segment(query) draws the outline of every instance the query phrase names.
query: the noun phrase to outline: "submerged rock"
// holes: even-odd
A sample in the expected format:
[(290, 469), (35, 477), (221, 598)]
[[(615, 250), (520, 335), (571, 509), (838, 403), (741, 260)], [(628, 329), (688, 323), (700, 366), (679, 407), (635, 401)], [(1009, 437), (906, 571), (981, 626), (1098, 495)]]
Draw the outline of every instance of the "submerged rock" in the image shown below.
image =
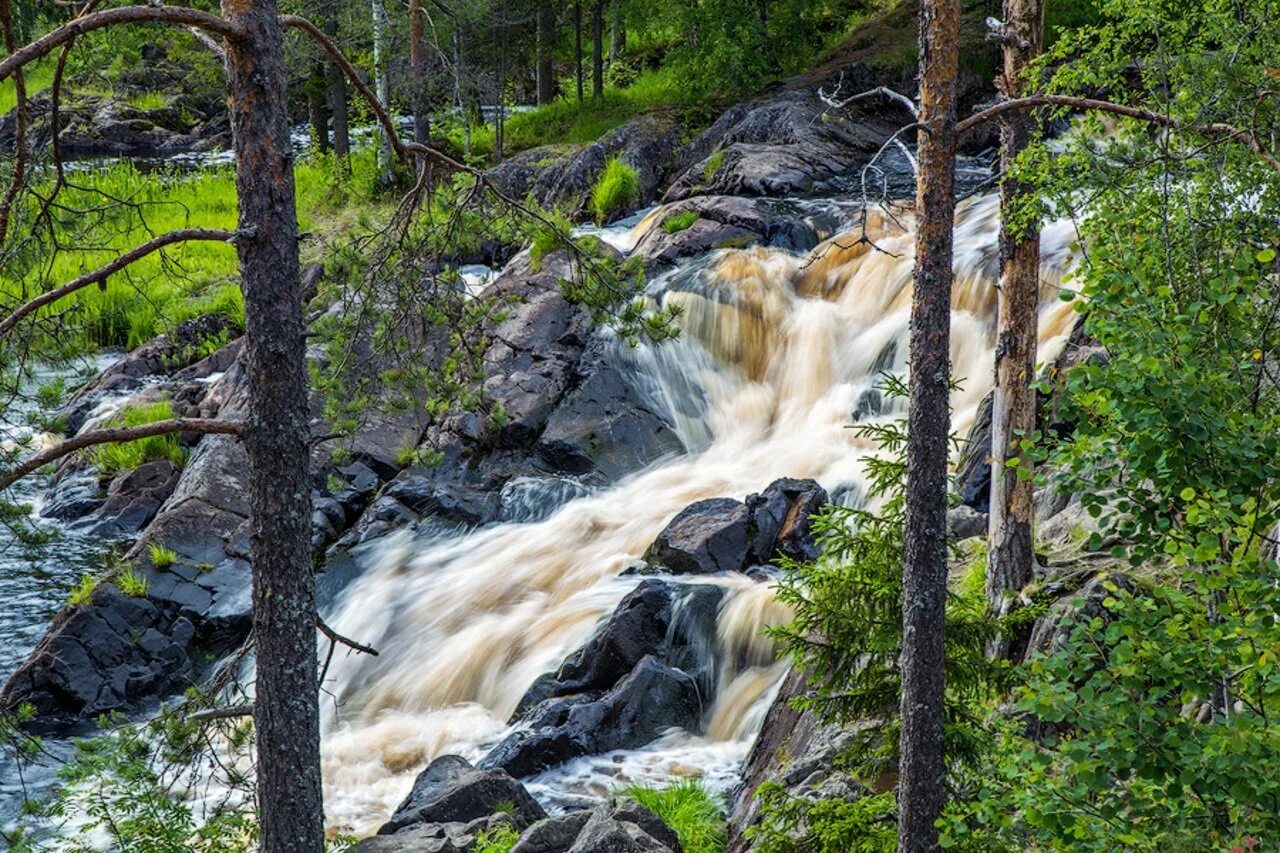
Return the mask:
[[(714, 195), (696, 197), (665, 206), (636, 245), (632, 255), (643, 258), (651, 266), (671, 266), (681, 259), (719, 249), (761, 245), (774, 246), (797, 252), (808, 251), (819, 243), (819, 235), (803, 218), (774, 209), (760, 200), (732, 196)], [(691, 224), (680, 230), (668, 231), (664, 224), (672, 217), (694, 217)]]
[(750, 515), (746, 505), (730, 498), (711, 498), (693, 504), (680, 511), (664, 529), (643, 556), (647, 563), (659, 566), (673, 574), (707, 574), (740, 570), (746, 566), (751, 553), (750, 532)]

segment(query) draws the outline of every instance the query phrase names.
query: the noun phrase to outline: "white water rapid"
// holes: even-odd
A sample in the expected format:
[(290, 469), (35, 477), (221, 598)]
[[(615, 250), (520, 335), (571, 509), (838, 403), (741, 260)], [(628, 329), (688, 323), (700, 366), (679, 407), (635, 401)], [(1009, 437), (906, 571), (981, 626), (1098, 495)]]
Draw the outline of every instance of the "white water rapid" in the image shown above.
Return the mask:
[[(857, 242), (860, 229), (830, 240), (805, 257), (773, 249), (726, 250), (692, 262), (650, 284), (653, 297), (684, 309), (679, 342), (630, 352), (638, 383), (669, 408), (688, 452), (568, 503), (543, 521), (492, 527), (452, 539), (423, 543), (406, 534), (394, 535), (365, 556), (369, 568), (342, 595), (329, 619), (337, 630), (379, 648), (380, 657), (338, 656), (326, 680), (323, 753), (328, 819), (332, 829), (363, 834), (374, 831), (409, 790), (417, 773), (433, 758), (452, 751), (476, 760), (507, 730), (506, 721), (529, 685), (581, 644), (639, 579), (620, 576), (678, 511), (697, 500), (718, 496), (745, 497), (780, 477), (813, 477), (844, 502), (859, 501), (863, 484), (862, 457), (877, 450), (847, 429), (860, 396), (874, 386), (880, 369), (904, 372), (914, 236), (883, 217), (872, 214), (869, 232), (877, 247)], [(700, 735), (676, 731), (641, 751), (579, 760), (531, 781), (533, 793), (600, 795), (627, 781), (699, 775), (721, 790), (732, 784), (783, 671), (761, 629), (788, 618), (769, 586), (738, 575), (690, 579), (726, 587), (718, 631), (721, 665), (719, 690)], [(964, 387), (953, 395), (954, 429), (963, 435), (991, 382), (995, 299), (997, 203), (990, 195), (963, 203), (957, 215), (952, 364)], [(1062, 222), (1044, 232), (1040, 354), (1051, 359), (1071, 326), (1072, 310), (1056, 297), (1074, 231)], [(649, 216), (636, 229), (654, 227), (661, 216)]]

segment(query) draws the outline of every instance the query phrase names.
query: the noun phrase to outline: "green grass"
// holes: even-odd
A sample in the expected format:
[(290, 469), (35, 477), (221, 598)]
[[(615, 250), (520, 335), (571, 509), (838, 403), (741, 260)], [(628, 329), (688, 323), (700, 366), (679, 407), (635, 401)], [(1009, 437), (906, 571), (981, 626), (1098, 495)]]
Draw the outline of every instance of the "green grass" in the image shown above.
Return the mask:
[(662, 222), (662, 227), (665, 232), (669, 234), (674, 234), (686, 230), (691, 227), (698, 218), (698, 214), (692, 210), (684, 210), (669, 215), (664, 218)]
[(591, 208), (597, 220), (602, 223), (615, 214), (626, 210), (635, 203), (638, 195), (638, 174), (635, 168), (615, 157), (609, 160), (593, 188), (591, 198)]
[(129, 568), (117, 575), (114, 579), (115, 584), (126, 596), (138, 598), (146, 596), (149, 588), (149, 583), (145, 577), (132, 568)]
[[(228, 167), (187, 172), (140, 172), (132, 163), (116, 161), (75, 173), (77, 187), (64, 188), (58, 201), (77, 212), (60, 214), (57, 229), (63, 249), (56, 251), (36, 243), (0, 272), (0, 301), (18, 303), (104, 265), (124, 251), (167, 231), (192, 227), (234, 229), (238, 221), (234, 172)], [(65, 312), (66, 346), (87, 349), (105, 346), (134, 347), (188, 319), (209, 312), (223, 313), (239, 325), (243, 323), (243, 306), (238, 284), (238, 263), (234, 247), (220, 242), (187, 242), (147, 256), (111, 278), (104, 289), (90, 286), (44, 310), (46, 314)], [(353, 154), (351, 177), (338, 179), (331, 157), (304, 158), (294, 169), (300, 228), (321, 238), (352, 231), (359, 217), (389, 202), (376, 191), (372, 149)], [(305, 242), (304, 250), (315, 251), (321, 240)], [(23, 211), (30, 217), (34, 203)]]
[[(24, 80), (27, 97), (31, 98), (51, 85), (55, 69), (55, 62), (50, 59), (46, 58), (35, 62), (27, 64), (24, 68), (25, 76)], [(16, 89), (12, 79), (7, 79), (0, 83), (0, 116), (9, 113), (16, 105)]]
[(73, 588), (68, 598), (68, 605), (74, 607), (88, 604), (92, 599), (93, 594), (97, 588), (98, 580), (96, 576), (89, 574), (84, 574)]
[(719, 170), (723, 167), (725, 159), (725, 153), (723, 147), (716, 147), (709, 156), (703, 169), (703, 182), (710, 181)]
[(472, 853), (508, 853), (515, 845), (519, 838), (519, 834), (512, 826), (504, 826), (492, 832), (482, 831), (477, 835), (475, 845), (472, 849)]
[(178, 559), (176, 552), (158, 543), (151, 543), (149, 547), (149, 557), (153, 568), (160, 570), (164, 570), (169, 568), (176, 564)]
[(127, 103), (140, 110), (149, 111), (163, 108), (168, 105), (169, 99), (165, 94), (158, 92), (146, 92), (128, 98)]
[[(120, 443), (101, 444), (94, 453), (94, 460), (102, 475), (110, 476), (121, 471), (131, 470), (146, 462), (167, 459), (181, 466), (186, 460), (186, 451), (181, 447), (177, 434), (168, 434)], [(112, 426), (133, 427), (173, 417), (173, 412), (168, 400), (152, 404), (129, 407), (112, 420)]]
[(619, 795), (633, 800), (655, 812), (677, 835), (683, 849), (689, 853), (722, 853), (726, 843), (726, 826), (722, 803), (697, 780), (685, 780), (663, 788), (640, 785), (632, 785), (620, 790)]

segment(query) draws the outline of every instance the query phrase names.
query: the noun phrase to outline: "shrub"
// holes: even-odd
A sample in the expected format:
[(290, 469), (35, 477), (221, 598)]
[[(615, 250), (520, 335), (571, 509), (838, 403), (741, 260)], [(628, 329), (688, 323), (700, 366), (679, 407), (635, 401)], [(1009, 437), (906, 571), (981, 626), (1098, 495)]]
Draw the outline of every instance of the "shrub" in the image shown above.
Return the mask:
[(761, 785), (757, 795), (761, 806), (761, 822), (746, 831), (754, 849), (763, 853), (890, 853), (895, 850), (897, 840), (896, 803), (893, 791), (855, 799), (832, 798), (826, 799), (791, 796), (779, 783), (768, 781)]
[(591, 199), (591, 207), (598, 221), (602, 223), (635, 204), (638, 197), (639, 178), (636, 169), (615, 157), (609, 160), (594, 186)]
[(172, 550), (158, 543), (152, 543), (149, 547), (149, 557), (153, 567), (158, 570), (163, 570), (171, 567), (176, 564), (178, 558), (176, 553)]
[(684, 850), (702, 853), (719, 853), (724, 850), (726, 842), (726, 825), (722, 803), (696, 780), (684, 780), (662, 788), (637, 784), (629, 786), (620, 791), (621, 796), (635, 801), (657, 814), (677, 835)]
[(68, 599), (68, 605), (74, 607), (80, 606), (90, 602), (97, 586), (98, 580), (96, 576), (86, 573), (81, 578), (73, 588)]
[(674, 234), (690, 228), (698, 218), (698, 214), (692, 210), (684, 210), (672, 214), (664, 218), (662, 223), (662, 227), (667, 234)]
[(129, 568), (117, 575), (114, 582), (121, 592), (130, 597), (140, 598), (146, 596), (149, 588), (148, 580), (133, 568)]
[[(139, 439), (134, 441), (100, 445), (94, 453), (94, 460), (103, 475), (112, 475), (121, 471), (130, 470), (146, 462), (167, 459), (180, 466), (185, 462), (186, 452), (181, 446), (176, 433)], [(134, 427), (174, 417), (170, 403), (166, 400), (157, 403), (128, 407), (110, 423), (114, 427)]]

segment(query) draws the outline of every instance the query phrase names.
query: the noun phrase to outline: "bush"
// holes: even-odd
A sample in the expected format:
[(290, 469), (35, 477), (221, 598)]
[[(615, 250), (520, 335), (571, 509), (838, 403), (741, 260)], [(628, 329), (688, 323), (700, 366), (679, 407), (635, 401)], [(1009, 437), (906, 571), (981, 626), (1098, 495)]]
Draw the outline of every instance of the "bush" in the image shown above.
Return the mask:
[[(180, 445), (177, 434), (167, 434), (140, 439), (133, 441), (100, 445), (94, 453), (94, 460), (103, 475), (113, 475), (121, 471), (131, 470), (146, 462), (167, 459), (178, 465), (185, 464), (186, 452)], [(174, 417), (169, 401), (162, 401), (152, 404), (129, 407), (110, 422), (112, 427), (134, 427)]]
[(695, 211), (691, 210), (683, 210), (665, 217), (662, 223), (662, 227), (667, 234), (674, 234), (690, 228), (699, 217)]
[(635, 801), (657, 814), (677, 835), (683, 850), (700, 853), (718, 853), (724, 850), (726, 842), (726, 827), (722, 803), (696, 780), (686, 780), (661, 788), (637, 784), (629, 786), (619, 792), (621, 796)]
[(852, 800), (839, 798), (823, 799), (791, 796), (780, 784), (770, 781), (762, 784), (757, 794), (761, 807), (761, 823), (747, 830), (747, 836), (759, 853), (890, 853), (895, 850), (897, 840), (896, 803), (893, 791)]
[(603, 223), (615, 215), (628, 209), (635, 204), (638, 198), (639, 186), (638, 174), (635, 168), (615, 157), (609, 160), (593, 187), (591, 201), (591, 208), (598, 222)]

